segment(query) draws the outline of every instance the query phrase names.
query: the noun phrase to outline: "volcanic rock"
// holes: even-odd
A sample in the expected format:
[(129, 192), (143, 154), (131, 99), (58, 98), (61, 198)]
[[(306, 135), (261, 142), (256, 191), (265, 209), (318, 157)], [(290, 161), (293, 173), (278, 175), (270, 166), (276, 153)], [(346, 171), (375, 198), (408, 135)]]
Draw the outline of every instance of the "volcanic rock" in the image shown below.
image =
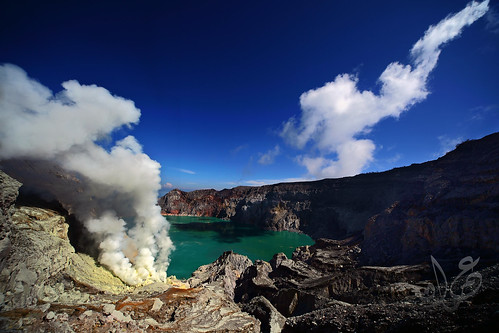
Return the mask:
[(261, 333), (277, 333), (281, 332), (286, 322), (286, 318), (281, 314), (275, 308), (265, 297), (261, 296), (257, 296), (252, 299), (249, 303), (243, 304), (242, 308), (245, 312), (249, 313), (259, 319), (261, 323)]
[[(499, 324), (499, 264), (488, 267), (482, 265), (474, 274), (480, 274), (482, 284), (474, 286), (476, 291), (468, 295), (458, 294), (443, 301), (438, 294), (429, 294), (430, 286), (437, 285), (429, 261), (422, 265), (380, 266), (363, 266), (359, 260), (360, 256), (359, 245), (362, 239), (356, 236), (341, 241), (322, 239), (313, 246), (298, 248), (292, 259), (288, 259), (282, 254), (275, 255), (270, 264), (259, 262), (248, 268), (237, 283), (236, 292), (236, 300), (240, 300), (242, 309), (256, 316), (262, 323), (262, 328), (268, 329), (267, 324), (273, 309), (264, 304), (268, 301), (287, 320), (281, 332), (361, 332), (384, 331), (396, 332), (417, 331), (429, 332), (446, 331), (488, 331)], [(456, 276), (448, 275), (449, 284), (457, 280)], [(451, 310), (448, 302), (455, 306)], [(464, 284), (464, 280), (458, 283)]]
[(191, 287), (197, 287), (201, 285), (209, 285), (220, 289), (233, 300), (234, 296), (234, 290), (236, 286), (236, 282), (244, 271), (254, 263), (248, 258), (248, 257), (234, 253), (231, 251), (226, 251), (216, 261), (210, 264), (201, 266), (193, 273), (191, 278), (188, 281)]

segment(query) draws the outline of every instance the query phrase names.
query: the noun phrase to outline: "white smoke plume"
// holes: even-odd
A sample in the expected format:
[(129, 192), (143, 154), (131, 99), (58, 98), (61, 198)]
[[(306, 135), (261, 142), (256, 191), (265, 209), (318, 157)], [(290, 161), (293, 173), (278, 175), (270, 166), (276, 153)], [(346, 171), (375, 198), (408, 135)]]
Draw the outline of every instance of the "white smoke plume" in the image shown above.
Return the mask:
[[(417, 41), (411, 49), (412, 65), (403, 65), (397, 62), (389, 64), (379, 78), (381, 85), (379, 95), (369, 91), (359, 91), (357, 87), (358, 78), (349, 74), (340, 74), (332, 81), (319, 88), (303, 93), (300, 97), (302, 113), (299, 122), (293, 117), (284, 124), (281, 136), (290, 144), (301, 149), (308, 143), (313, 141), (323, 156), (318, 157), (300, 156), (297, 161), (306, 167), (309, 174), (317, 178), (350, 176), (359, 173), (373, 158), (375, 144), (370, 140), (357, 138), (363, 134), (368, 133), (372, 127), (382, 119), (388, 117), (397, 117), (416, 103), (423, 101), (429, 93), (426, 86), (429, 74), (435, 67), (443, 45), (460, 35), (463, 28), (473, 23), (487, 12), (489, 0), (480, 3), (472, 2), (459, 12), (446, 18), (434, 26), (430, 26), (423, 37)], [(331, 154), (337, 155), (335, 160), (324, 157)]]
[[(139, 123), (140, 111), (132, 101), (112, 95), (106, 89), (92, 85), (82, 85), (73, 80), (62, 83), (64, 90), (54, 95), (48, 88), (28, 77), (27, 73), (16, 65), (6, 64), (0, 66), (0, 160), (6, 161), (14, 159), (31, 161), (29, 172), (23, 172), (26, 180), (32, 179), (35, 187), (43, 183), (44, 189), (54, 195), (81, 220), (98, 241), (101, 253), (98, 260), (109, 268), (126, 283), (134, 285), (150, 280), (155, 281), (165, 280), (171, 252), (173, 245), (168, 235), (168, 222), (160, 215), (160, 208), (156, 205), (158, 192), (161, 188), (160, 165), (142, 152), (142, 147), (132, 135), (117, 141), (108, 151), (98, 144), (98, 140), (109, 139), (112, 132), (122, 127)], [(71, 175), (54, 177), (44, 183), (38, 179), (48, 177), (42, 161), (49, 161)], [(80, 191), (69, 190), (63, 182), (65, 177), (75, 177)], [(56, 184), (58, 178), (61, 183)]]

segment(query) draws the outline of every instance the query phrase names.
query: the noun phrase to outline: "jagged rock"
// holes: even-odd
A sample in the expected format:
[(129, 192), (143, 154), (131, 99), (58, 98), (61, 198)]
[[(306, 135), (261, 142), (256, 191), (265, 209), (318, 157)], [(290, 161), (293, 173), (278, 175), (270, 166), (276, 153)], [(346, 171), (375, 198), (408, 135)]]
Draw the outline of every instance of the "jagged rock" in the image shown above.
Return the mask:
[(250, 302), (242, 306), (243, 311), (249, 313), (259, 319), (261, 323), (261, 333), (277, 333), (281, 332), (286, 322), (286, 318), (276, 310), (274, 306), (263, 296), (258, 296), (253, 298)]
[(210, 264), (201, 266), (193, 273), (191, 278), (188, 281), (191, 287), (196, 287), (202, 285), (202, 284), (215, 286), (221, 288), (232, 300), (234, 297), (234, 290), (236, 286), (236, 282), (245, 270), (253, 264), (253, 263), (248, 257), (234, 253), (231, 251), (226, 251), (216, 261)]
[[(302, 246), (295, 249), (295, 250), (292, 254), (292, 259), (307, 262), (313, 254), (310, 251), (310, 246), (306, 245), (307, 246)], [(278, 266), (280, 258), (276, 258), (275, 257), (277, 266)]]
[(269, 263), (261, 260), (257, 260), (254, 265), (248, 267), (244, 272), (244, 273), (238, 281), (235, 291), (235, 301), (248, 301), (257, 295), (262, 295), (271, 294), (277, 291), (277, 288), (272, 280), (270, 279), (268, 274), (273, 270)]
[[(257, 316), (262, 322), (262, 328), (266, 320), (260, 317), (263, 310), (255, 310), (254, 302), (259, 303), (264, 296), (278, 312), (288, 318), (282, 332), (334, 332), (392, 331), (421, 330), (425, 332), (462, 330), (467, 331), (475, 329), (486, 331), (499, 324), (499, 316), (497, 310), (499, 295), (499, 264), (477, 271), (482, 277), (483, 284), (476, 294), (468, 299), (451, 298), (450, 301), (461, 302), (454, 313), (444, 308), (440, 300), (426, 295), (428, 287), (435, 283), (432, 268), (427, 264), (384, 267), (380, 266), (363, 266), (359, 265), (358, 245), (359, 239), (355, 237), (340, 241), (324, 239), (309, 248), (297, 249), (297, 252), (307, 251), (306, 261), (299, 255), (292, 260), (281, 254), (275, 255), (271, 262), (272, 271), (257, 269), (257, 263), (245, 271), (236, 288), (236, 298), (242, 292), (242, 308)], [(259, 274), (269, 280), (264, 285), (271, 285), (275, 288), (266, 288), (250, 282)], [(448, 276), (449, 284), (455, 277)], [(346, 263), (340, 268), (338, 262)]]
[[(159, 331), (182, 332), (260, 332), (260, 322), (255, 318), (244, 312), (233, 302), (225, 296), (206, 288), (182, 289), (170, 288), (166, 292), (152, 296), (144, 295), (130, 295), (120, 300), (115, 300), (102, 296), (101, 302), (115, 302), (102, 305), (97, 302), (83, 303), (76, 306), (62, 303), (51, 307), (51, 311), (46, 314), (35, 308), (17, 309), (0, 313), (3, 320), (3, 326), (0, 319), (0, 329), (10, 329), (18, 316), (22, 315), (24, 319), (22, 327), (27, 332), (39, 332), (44, 330), (50, 332), (135, 332), (154, 332)], [(158, 300), (164, 304), (158, 310), (157, 306)]]
[[(340, 241), (324, 239), (309, 247), (297, 249), (297, 253), (306, 251), (305, 262), (299, 254), (293, 261), (281, 254), (275, 255), (270, 264), (271, 270), (258, 270), (256, 264), (246, 270), (236, 288), (236, 299), (240, 299), (243, 303), (251, 304), (252, 300), (261, 296), (266, 298), (283, 315), (288, 318), (283, 332), (369, 331), (379, 326), (386, 330), (400, 331), (406, 328), (418, 327), (418, 320), (423, 319), (434, 331), (441, 327), (447, 329), (459, 327), (462, 318), (474, 318), (469, 315), (450, 313), (443, 308), (436, 308), (440, 301), (427, 298), (425, 294), (434, 276), (429, 264), (384, 267), (380, 266), (360, 266), (358, 249), (359, 237), (353, 237)], [(464, 302), (460, 307), (467, 308), (471, 304), (476, 304), (470, 309), (474, 313), (481, 312), (479, 304), (484, 304), (485, 315), (478, 316), (482, 322), (462, 327), (492, 327), (497, 323), (499, 318), (493, 310), (499, 295), (499, 264), (482, 270), (485, 291), (479, 292), (468, 302)], [(258, 272), (267, 279), (266, 286), (271, 285), (275, 288), (265, 288), (251, 282)], [(433, 318), (442, 315), (449, 320), (441, 324)], [(338, 262), (343, 262), (340, 268)], [(432, 318), (426, 319), (426, 314)], [(449, 277), (449, 284), (453, 280)]]

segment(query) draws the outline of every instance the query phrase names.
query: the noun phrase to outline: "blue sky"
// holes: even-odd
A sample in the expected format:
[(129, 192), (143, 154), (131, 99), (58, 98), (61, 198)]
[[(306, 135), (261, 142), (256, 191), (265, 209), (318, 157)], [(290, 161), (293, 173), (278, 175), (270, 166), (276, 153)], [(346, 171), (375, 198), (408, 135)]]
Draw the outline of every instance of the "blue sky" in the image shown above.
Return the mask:
[[(315, 179), (384, 170), (434, 159), (465, 139), (479, 138), (499, 130), (499, 1), (490, 1), (488, 12), (443, 47), (437, 63), (424, 79), (425, 96), (410, 97), (406, 106), (369, 121), (362, 118), (369, 116), (362, 112), (347, 119), (330, 116), (323, 109), (341, 99), (333, 87), (345, 87), (353, 81), (357, 92), (370, 91), (375, 95), (382, 95), (383, 84), (380, 77), (387, 67), (394, 62), (415, 67), (411, 49), (429, 27), (466, 7), (468, 1), (390, 1), (161, 1), (125, 2), (99, 1), (53, 1), (49, 3), (22, 1), (4, 1), (0, 13), (0, 63), (14, 63), (55, 93), (62, 90), (61, 82), (74, 79), (85, 85), (95, 84), (134, 102), (141, 112), (140, 124), (114, 132), (113, 137), (120, 139), (130, 134), (136, 137), (147, 154), (162, 165), (161, 176), (165, 191), (175, 187), (187, 190), (206, 188), (217, 189), (303, 179)], [(319, 97), (299, 98), (312, 89), (316, 89)], [(382, 112), (386, 102), (381, 102), (373, 112)], [(362, 101), (356, 110), (371, 110)], [(329, 82), (336, 82), (330, 89), (322, 88)], [(345, 73), (343, 86), (337, 78)]]

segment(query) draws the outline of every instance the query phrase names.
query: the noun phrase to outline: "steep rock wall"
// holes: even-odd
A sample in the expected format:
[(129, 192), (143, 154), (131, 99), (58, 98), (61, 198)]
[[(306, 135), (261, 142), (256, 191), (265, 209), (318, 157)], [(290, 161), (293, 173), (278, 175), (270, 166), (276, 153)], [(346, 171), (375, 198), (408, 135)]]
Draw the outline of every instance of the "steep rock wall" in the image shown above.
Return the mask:
[(394, 202), (401, 199), (410, 199), (423, 188), (423, 178), (402, 168), (385, 173), (375, 174), (367, 174), (341, 179), (328, 179), (314, 182), (288, 183), (257, 187), (239, 187), (222, 191), (208, 190), (185, 192), (173, 190), (160, 199), (159, 203), (164, 213), (171, 214), (218, 217), (232, 220), (236, 222), (254, 224), (272, 230), (285, 230), (302, 231), (314, 237), (340, 237), (346, 234), (362, 230), (369, 217), (383, 210)]
[(468, 249), (495, 257), (498, 253), (499, 195), (499, 132), (480, 139), (464, 142), (453, 151), (436, 160), (379, 173), (362, 174), (354, 177), (297, 183), (287, 183), (257, 187), (238, 187), (221, 191), (207, 190), (188, 192), (173, 190), (158, 201), (164, 213), (220, 217), (237, 222), (253, 224), (271, 230), (283, 230), (302, 231), (315, 238), (340, 238), (361, 231), (365, 237), (366, 260), (371, 263), (386, 264), (417, 260), (432, 253), (456, 253), (455, 249)]

